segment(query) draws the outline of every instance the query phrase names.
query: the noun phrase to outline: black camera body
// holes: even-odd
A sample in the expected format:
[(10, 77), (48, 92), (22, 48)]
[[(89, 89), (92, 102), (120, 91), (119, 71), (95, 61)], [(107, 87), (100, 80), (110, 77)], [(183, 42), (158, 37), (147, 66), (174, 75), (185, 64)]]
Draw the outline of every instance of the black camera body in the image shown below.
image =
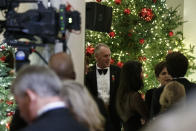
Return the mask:
[[(6, 14), (6, 19), (5, 21), (1, 21), (1, 27), (5, 29), (4, 35), (5, 39), (9, 40), (13, 40), (22, 38), (26, 38), (32, 40), (30, 41), (35, 41), (34, 35), (35, 36), (39, 37), (42, 39), (42, 43), (48, 44), (49, 43), (54, 43), (56, 39), (60, 40), (60, 41), (64, 39), (63, 36), (63, 32), (64, 34), (66, 30), (80, 30), (81, 21), (80, 14), (78, 11), (66, 11), (65, 5), (60, 5), (60, 8), (58, 13), (54, 7), (50, 7), (48, 8), (44, 7), (42, 2), (38, 2), (38, 9), (32, 9), (27, 11), (23, 13), (18, 13), (13, 9), (18, 6), (20, 2), (37, 2), (35, 1), (28, 1), (22, 0), (24, 1), (15, 0), (11, 1), (7, 0), (0, 0), (0, 9), (2, 10), (7, 9)], [(58, 34), (61, 33), (61, 35)]]
[(10, 6), (7, 4), (11, 3), (7, 0), (1, 0), (0, 3), (0, 10), (6, 9)]
[(8, 12), (7, 14), (5, 31), (4, 36), (7, 39), (12, 39), (27, 38), (31, 40), (33, 40), (33, 35), (38, 36), (43, 39), (43, 43), (50, 43), (54, 42), (57, 36), (58, 31), (57, 14), (53, 8), (48, 8), (50, 9), (34, 10), (28, 10), (27, 12), (23, 13), (17, 13), (13, 10)]

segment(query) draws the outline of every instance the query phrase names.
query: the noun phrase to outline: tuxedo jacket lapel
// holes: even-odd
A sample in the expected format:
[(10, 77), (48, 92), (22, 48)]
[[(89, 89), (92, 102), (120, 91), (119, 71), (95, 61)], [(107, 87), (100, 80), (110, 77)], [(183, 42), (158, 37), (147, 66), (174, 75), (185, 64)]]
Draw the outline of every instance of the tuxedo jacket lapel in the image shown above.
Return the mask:
[(96, 96), (98, 96), (98, 92), (97, 81), (96, 70), (96, 66), (94, 66), (94, 68), (92, 72), (92, 78), (93, 82), (91, 83), (93, 83), (93, 87), (96, 92)]
[(85, 82), (87, 87), (93, 96), (96, 97), (98, 96), (97, 84), (96, 71), (96, 66), (92, 66), (89, 70), (88, 74), (87, 74), (85, 79), (87, 80)]
[(118, 86), (118, 84), (119, 80), (118, 82), (119, 76), (119, 71), (117, 71), (111, 64), (110, 69), (110, 102), (113, 101), (115, 101), (116, 93)]
[(111, 65), (110, 70), (110, 96), (114, 95), (113, 94), (112, 92), (113, 92), (114, 83), (114, 79), (113, 79), (115, 76), (115, 72), (112, 67)]

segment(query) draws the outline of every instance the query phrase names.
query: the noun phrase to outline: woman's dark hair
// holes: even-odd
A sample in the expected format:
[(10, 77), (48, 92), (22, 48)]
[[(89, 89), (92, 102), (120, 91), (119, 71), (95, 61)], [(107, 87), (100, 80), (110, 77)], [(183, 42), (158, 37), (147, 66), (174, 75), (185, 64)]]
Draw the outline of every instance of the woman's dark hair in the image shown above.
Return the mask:
[(120, 79), (120, 87), (119, 87), (122, 92), (127, 93), (129, 93), (131, 91), (136, 91), (140, 90), (143, 86), (143, 81), (141, 77), (142, 68), (142, 64), (137, 61), (129, 61), (125, 63), (121, 70)]
[(187, 71), (188, 67), (188, 60), (182, 53), (178, 52), (173, 52), (169, 54), (166, 57), (166, 64), (168, 72), (172, 77), (184, 77)]
[(161, 72), (166, 66), (166, 62), (164, 61), (163, 61), (159, 63), (155, 66), (154, 71), (155, 69), (155, 76), (158, 77), (159, 77), (159, 75)]
[(136, 61), (127, 61), (123, 66), (121, 70), (120, 79), (120, 84), (117, 93), (116, 107), (117, 109), (119, 114), (124, 113), (122, 112), (126, 111), (126, 108), (124, 108), (125, 101), (127, 100), (127, 96), (129, 96), (129, 93), (132, 92), (136, 92), (142, 88), (143, 86), (143, 81), (141, 77), (142, 68), (142, 64)]

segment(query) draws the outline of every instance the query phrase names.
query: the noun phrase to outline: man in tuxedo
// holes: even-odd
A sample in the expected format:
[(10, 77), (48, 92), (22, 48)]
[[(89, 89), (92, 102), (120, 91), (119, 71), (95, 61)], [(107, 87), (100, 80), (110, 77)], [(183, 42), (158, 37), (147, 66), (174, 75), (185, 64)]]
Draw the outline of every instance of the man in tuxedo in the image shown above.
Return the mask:
[(94, 54), (96, 62), (96, 65), (93, 66), (89, 68), (89, 70), (86, 76), (86, 80), (85, 82), (88, 89), (90, 91), (94, 98), (98, 98), (103, 100), (105, 107), (108, 112), (109, 116), (109, 120), (110, 130), (115, 131), (120, 131), (121, 128), (120, 123), (120, 119), (117, 113), (116, 108), (116, 95), (117, 89), (119, 85), (120, 69), (119, 67), (112, 65), (110, 65), (111, 56), (111, 52), (109, 47), (107, 45), (103, 44), (99, 44), (95, 47)]
[[(185, 86), (184, 87), (186, 92), (186, 99), (189, 100), (190, 95), (193, 90), (195, 90), (196, 84), (191, 82), (187, 79), (184, 77), (188, 69), (188, 60), (182, 53), (178, 52), (172, 52), (166, 56), (166, 65), (168, 72), (172, 77), (172, 80), (180, 83)], [(160, 96), (165, 86), (161, 86), (161, 87), (156, 89), (153, 93), (151, 110), (150, 112), (152, 117), (157, 116), (160, 111), (160, 107), (161, 107), (159, 102)]]
[(65, 103), (59, 96), (60, 90), (62, 87), (60, 79), (57, 76), (54, 72), (47, 67), (41, 66), (27, 66), (20, 69), (20, 70), (17, 74), (16, 78), (13, 82), (11, 88), (11, 90), (14, 95), (16, 101), (18, 105), (20, 111), (20, 115), (22, 116), (25, 121), (29, 123), (29, 125), (20, 131), (61, 131), (65, 130), (76, 131), (88, 131), (74, 119), (71, 114), (68, 110)]

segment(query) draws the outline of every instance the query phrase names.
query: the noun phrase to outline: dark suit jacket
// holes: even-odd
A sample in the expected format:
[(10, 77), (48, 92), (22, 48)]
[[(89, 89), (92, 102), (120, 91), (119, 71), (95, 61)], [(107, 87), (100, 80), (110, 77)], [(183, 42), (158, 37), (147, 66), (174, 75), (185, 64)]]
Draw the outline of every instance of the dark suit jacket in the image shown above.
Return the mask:
[[(109, 115), (113, 125), (115, 131), (120, 131), (120, 119), (118, 115), (117, 116), (116, 105), (116, 97), (117, 89), (119, 86), (120, 72), (120, 68), (116, 66), (112, 65), (110, 67), (110, 90), (109, 107), (109, 111), (110, 115)], [(93, 96), (94, 97), (98, 97), (97, 79), (96, 76), (96, 66), (91, 66), (93, 67), (90, 67), (89, 71), (86, 76), (85, 81), (87, 87), (90, 92)]]
[(154, 88), (149, 90), (148, 90), (145, 95), (145, 103), (147, 104), (148, 108), (149, 112), (151, 108), (152, 99), (154, 90), (156, 90), (156, 88)]
[(89, 131), (81, 125), (74, 119), (73, 118), (69, 112), (66, 108), (60, 108), (58, 109), (51, 110), (47, 112), (46, 112), (39, 117), (33, 121), (34, 122), (25, 128), (20, 131)]
[[(151, 118), (157, 115), (159, 115), (157, 114), (161, 111), (160, 110), (161, 107), (159, 102), (160, 96), (164, 88), (164, 86), (161, 87), (154, 90), (152, 99), (151, 108), (150, 114)], [(173, 80), (176, 81), (182, 84), (183, 85), (184, 85), (186, 93), (186, 99), (189, 100), (190, 94), (194, 89), (196, 86), (196, 84), (192, 83), (188, 80), (185, 78), (177, 78)]]

